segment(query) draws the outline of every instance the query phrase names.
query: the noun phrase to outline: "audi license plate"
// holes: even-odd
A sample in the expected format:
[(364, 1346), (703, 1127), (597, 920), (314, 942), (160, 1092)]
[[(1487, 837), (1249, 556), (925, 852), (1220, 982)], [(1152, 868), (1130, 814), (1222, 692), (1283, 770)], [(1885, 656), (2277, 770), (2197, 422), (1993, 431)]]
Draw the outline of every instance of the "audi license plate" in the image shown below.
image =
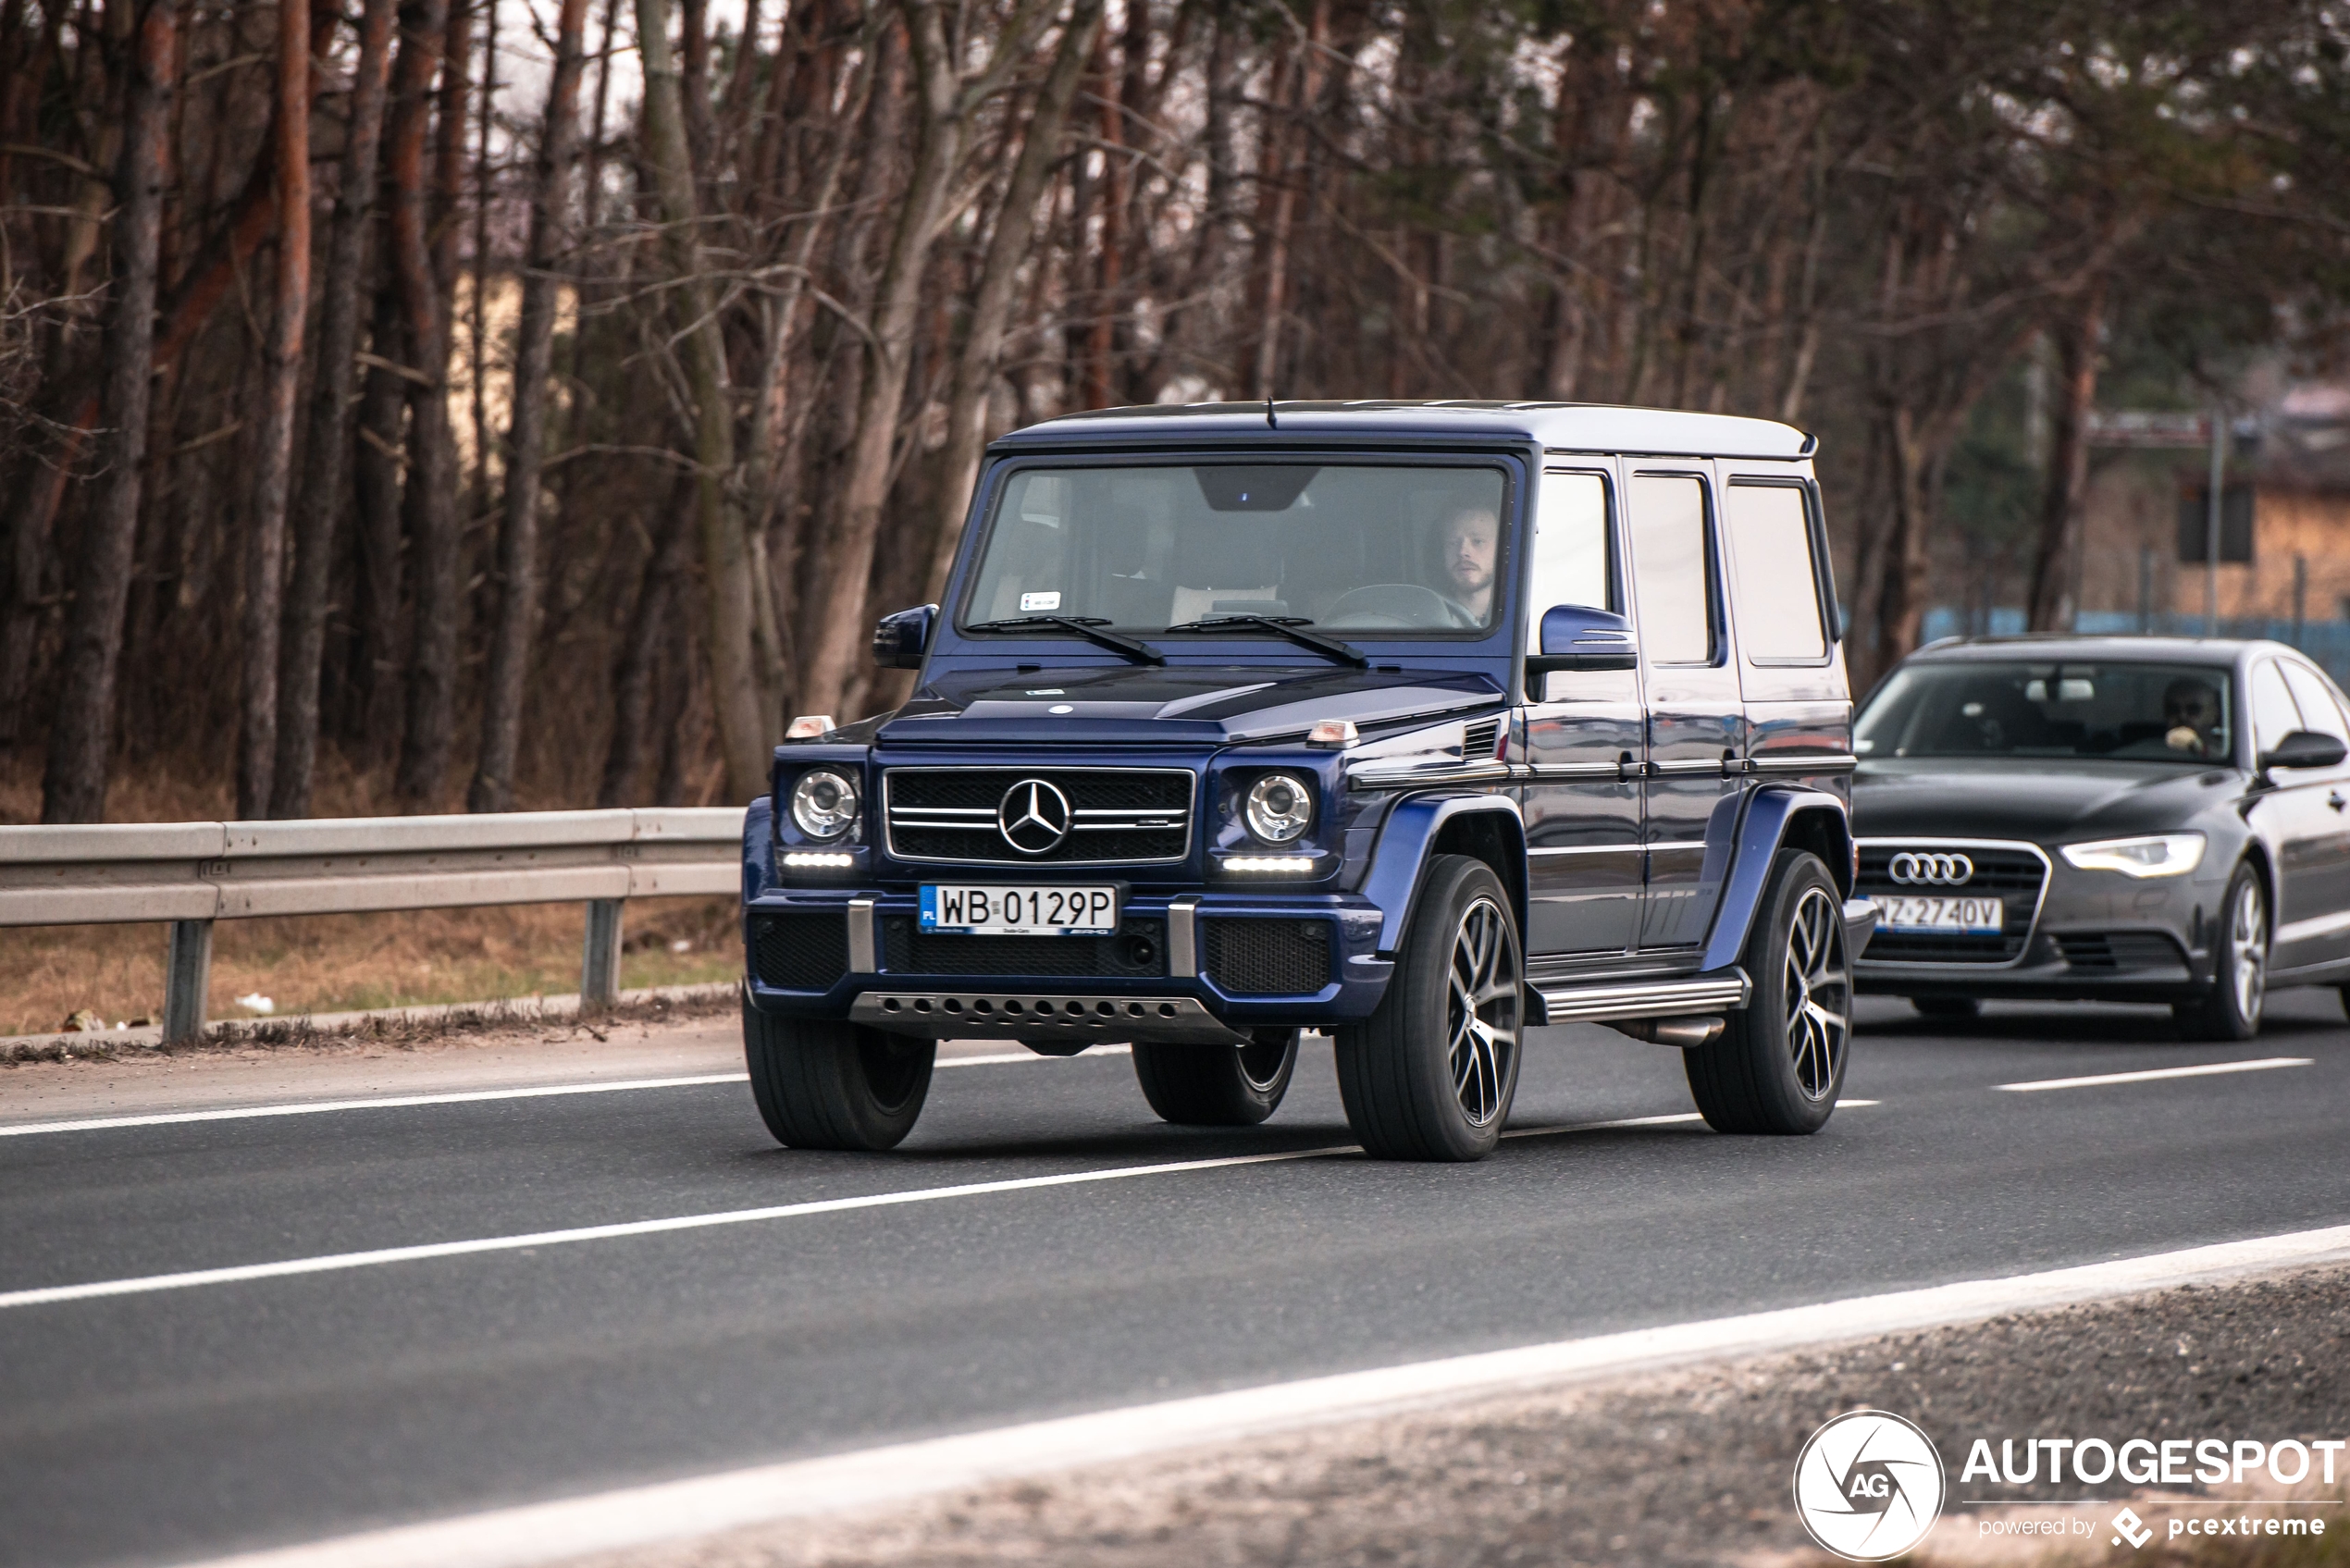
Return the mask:
[(1998, 897), (1971, 897), (1881, 895), (1876, 898), (1880, 913), (1879, 929), (1899, 932), (1985, 933), (1998, 934), (2004, 929), (2004, 901)]
[(1114, 933), (1118, 925), (1117, 888), (1107, 885), (1054, 886), (923, 884), (920, 889), (920, 925), (924, 933), (951, 933), (1019, 935), (1091, 935)]

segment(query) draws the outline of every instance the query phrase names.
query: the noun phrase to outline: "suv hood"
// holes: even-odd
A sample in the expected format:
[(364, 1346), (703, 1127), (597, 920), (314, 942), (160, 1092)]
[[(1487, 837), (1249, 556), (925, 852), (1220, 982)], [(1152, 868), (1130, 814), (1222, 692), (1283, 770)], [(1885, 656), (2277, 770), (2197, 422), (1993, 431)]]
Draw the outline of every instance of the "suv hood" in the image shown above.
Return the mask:
[(1853, 827), (1859, 836), (1992, 837), (2048, 843), (2181, 829), (2208, 806), (2242, 793), (2244, 777), (2230, 767), (2187, 769), (2175, 764), (2114, 761), (2040, 762), (1938, 758), (1864, 761), (1853, 776)]
[(877, 728), (876, 740), (888, 747), (1016, 742), (1221, 745), (1300, 737), (1317, 721), (1341, 718), (1366, 726), (1441, 716), (1495, 704), (1506, 695), (1489, 677), (1475, 673), (1428, 669), (1240, 666), (1111, 667), (1085, 666), (1014, 672), (993, 670), (941, 673)]

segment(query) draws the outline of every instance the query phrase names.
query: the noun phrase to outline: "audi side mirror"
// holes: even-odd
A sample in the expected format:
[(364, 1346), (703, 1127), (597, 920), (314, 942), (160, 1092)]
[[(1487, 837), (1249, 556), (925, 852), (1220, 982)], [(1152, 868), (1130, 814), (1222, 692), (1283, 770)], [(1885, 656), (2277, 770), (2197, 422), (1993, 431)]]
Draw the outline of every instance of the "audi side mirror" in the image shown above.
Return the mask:
[(1638, 638), (1630, 622), (1625, 617), (1597, 608), (1564, 604), (1547, 611), (1540, 621), (1540, 650), (1525, 661), (1529, 676), (1566, 671), (1627, 671), (1638, 664)]
[(2332, 767), (2341, 764), (2350, 754), (2350, 748), (2339, 738), (2307, 730), (2295, 730), (2284, 735), (2274, 748), (2257, 756), (2257, 769), (2263, 774), (2273, 769), (2306, 769)]
[(884, 669), (921, 669), (939, 608), (933, 604), (884, 615), (877, 623), (872, 637), (872, 653), (876, 664)]

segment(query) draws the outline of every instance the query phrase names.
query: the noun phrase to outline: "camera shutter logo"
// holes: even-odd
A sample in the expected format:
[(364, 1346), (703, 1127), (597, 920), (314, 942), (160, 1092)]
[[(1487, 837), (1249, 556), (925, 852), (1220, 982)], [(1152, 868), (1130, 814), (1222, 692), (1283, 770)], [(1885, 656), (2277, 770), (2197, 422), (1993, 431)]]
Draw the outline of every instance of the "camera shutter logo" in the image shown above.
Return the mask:
[(1962, 854), (1902, 852), (1892, 856), (1886, 872), (1896, 883), (1961, 886), (1970, 881), (1975, 869), (1970, 858)]
[(1934, 1525), (1945, 1500), (1947, 1479), (1937, 1451), (1919, 1426), (1886, 1412), (1863, 1409), (1830, 1420), (1810, 1438), (1798, 1459), (1793, 1491), (1800, 1517), (1815, 1542), (1836, 1556), (1857, 1562), (1878, 1562), (1896, 1557), (1916, 1546)]
[(1045, 780), (1031, 778), (1015, 783), (1003, 796), (996, 812), (1000, 834), (1018, 853), (1033, 856), (1046, 854), (1060, 844), (1071, 829), (1073, 815), (1068, 800), (1059, 789)]

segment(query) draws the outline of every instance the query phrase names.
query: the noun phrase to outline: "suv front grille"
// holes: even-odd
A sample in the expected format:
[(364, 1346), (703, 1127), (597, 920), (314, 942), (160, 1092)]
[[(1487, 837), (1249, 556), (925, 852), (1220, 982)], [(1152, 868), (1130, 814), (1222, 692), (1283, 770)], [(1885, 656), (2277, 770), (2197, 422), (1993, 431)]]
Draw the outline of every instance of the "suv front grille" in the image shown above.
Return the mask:
[[(901, 860), (1051, 865), (1125, 865), (1181, 860), (1188, 852), (1195, 775), (1183, 769), (959, 768), (894, 768), (883, 772), (884, 820), (890, 855)], [(1027, 854), (1014, 847), (1000, 830), (997, 811), (1008, 791), (1033, 779), (1058, 789), (1071, 809), (1068, 835), (1043, 854)]]
[[(1862, 844), (1856, 892), (1875, 899), (1896, 896), (2001, 896), (2005, 921), (2000, 933), (1918, 932), (1879, 930), (1869, 942), (1862, 963), (1943, 963), (2005, 964), (2020, 957), (2029, 941), (2047, 873), (2046, 862), (2032, 850), (1959, 843), (1907, 845), (1896, 842)], [(1905, 849), (1923, 853), (1964, 853), (1974, 864), (1969, 882), (1958, 886), (1897, 884), (1890, 876), (1889, 862)]]
[(761, 983), (779, 989), (815, 992), (828, 991), (848, 969), (847, 925), (844, 914), (810, 912), (759, 916), (754, 920), (751, 945), (755, 969)]
[(1330, 925), (1325, 920), (1240, 919), (1206, 919), (1201, 921), (1205, 973), (1219, 989), (1231, 995), (1295, 995), (1316, 994), (1330, 982)]
[(1167, 974), (1165, 922), (1158, 919), (1130, 918), (1122, 921), (1117, 933), (1105, 936), (996, 935), (922, 932), (914, 915), (888, 915), (881, 920), (884, 969), (895, 973), (959, 977), (1046, 977), (1158, 978)]

